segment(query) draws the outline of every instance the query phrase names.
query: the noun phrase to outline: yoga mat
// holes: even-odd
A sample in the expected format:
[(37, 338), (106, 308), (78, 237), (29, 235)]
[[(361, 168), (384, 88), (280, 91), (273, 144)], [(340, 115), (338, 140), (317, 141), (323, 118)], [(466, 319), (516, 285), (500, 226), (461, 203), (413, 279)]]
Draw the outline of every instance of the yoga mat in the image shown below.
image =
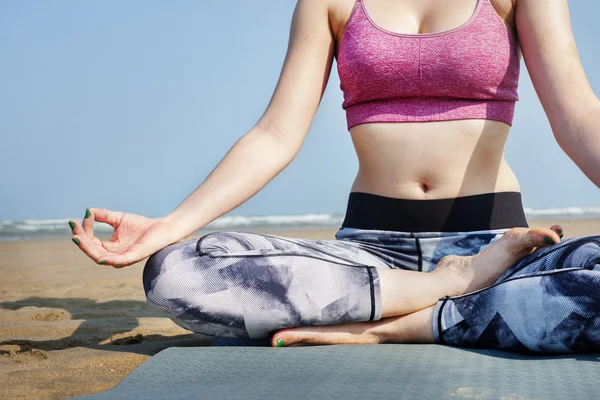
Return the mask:
[(261, 347), (252, 345), (259, 342), (241, 342), (233, 340), (214, 347), (170, 348), (159, 353), (140, 366), (114, 388), (103, 393), (82, 397), (95, 400), (122, 399), (234, 399), (247, 400), (280, 399), (342, 399), (346, 400), (423, 399), (600, 399), (600, 354), (578, 354), (555, 356), (533, 356), (490, 350), (470, 350), (437, 345), (345, 345), (284, 348)]

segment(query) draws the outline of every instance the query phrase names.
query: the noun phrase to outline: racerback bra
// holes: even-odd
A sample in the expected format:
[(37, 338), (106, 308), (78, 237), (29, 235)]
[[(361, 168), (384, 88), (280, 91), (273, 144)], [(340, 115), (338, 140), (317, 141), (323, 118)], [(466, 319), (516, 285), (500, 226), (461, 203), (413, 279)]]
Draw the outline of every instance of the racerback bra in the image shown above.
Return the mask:
[(477, 0), (475, 11), (467, 22), (456, 28), (440, 32), (420, 34), (407, 34), (391, 32), (377, 25), (372, 21), (362, 0), (357, 0), (347, 24), (337, 52), (337, 66), (344, 98), (343, 107), (346, 112), (348, 129), (359, 124), (379, 122), (416, 122), (470, 119), (487, 119), (501, 121), (511, 125), (513, 120), (520, 69), (520, 62), (517, 43), (489, 0)]

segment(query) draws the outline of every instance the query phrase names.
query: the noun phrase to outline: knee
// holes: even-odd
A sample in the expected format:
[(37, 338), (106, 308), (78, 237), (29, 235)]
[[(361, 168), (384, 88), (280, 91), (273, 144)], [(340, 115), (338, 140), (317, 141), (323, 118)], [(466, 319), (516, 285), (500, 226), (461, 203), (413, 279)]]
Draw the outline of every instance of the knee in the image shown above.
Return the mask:
[(217, 257), (209, 253), (222, 251), (213, 246), (221, 245), (216, 234), (201, 239), (206, 241), (205, 254), (200, 251), (201, 241), (195, 240), (170, 246), (151, 256), (146, 263), (143, 275), (143, 282), (148, 304), (153, 310), (169, 318), (181, 327), (195, 332), (213, 336), (247, 335), (235, 291), (227, 290), (232, 283), (220, 273), (225, 263), (230, 262), (235, 263), (237, 259), (230, 260), (222, 257)]
[(237, 252), (248, 248), (248, 241), (244, 241), (245, 234), (234, 232), (217, 232), (206, 235), (201, 238), (171, 245), (157, 252), (148, 259), (145, 265), (143, 273), (143, 285), (148, 304), (155, 310), (169, 316), (177, 314), (181, 305), (188, 302), (190, 296), (195, 297), (200, 296), (205, 292), (210, 292), (217, 284), (218, 274), (214, 273), (215, 269), (227, 262), (223, 258), (214, 257), (220, 254)]
[(148, 258), (144, 267), (143, 272), (142, 279), (144, 290), (147, 297), (149, 292), (155, 284), (157, 279), (162, 275), (167, 268), (167, 257), (175, 250), (173, 244), (157, 252)]
[(189, 286), (190, 274), (190, 270), (203, 261), (202, 257), (198, 257), (195, 248), (196, 248), (197, 238), (186, 242), (178, 243), (168, 246), (149, 257), (144, 267), (142, 280), (147, 301), (150, 307), (156, 311), (171, 317), (177, 304), (189, 293), (185, 286)]

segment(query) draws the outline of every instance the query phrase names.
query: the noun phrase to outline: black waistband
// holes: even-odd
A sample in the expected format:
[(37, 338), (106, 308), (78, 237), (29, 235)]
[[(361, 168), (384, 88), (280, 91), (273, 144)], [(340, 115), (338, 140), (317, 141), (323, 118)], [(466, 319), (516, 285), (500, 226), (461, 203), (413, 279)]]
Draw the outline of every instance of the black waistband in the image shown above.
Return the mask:
[(392, 198), (367, 193), (351, 192), (349, 198), (346, 215), (342, 227), (373, 230), (382, 230), (406, 232), (463, 232), (485, 230), (504, 229), (516, 227), (528, 227), (523, 208), (521, 194), (517, 192), (504, 192), (476, 195), (447, 199), (419, 200), (412, 200)]

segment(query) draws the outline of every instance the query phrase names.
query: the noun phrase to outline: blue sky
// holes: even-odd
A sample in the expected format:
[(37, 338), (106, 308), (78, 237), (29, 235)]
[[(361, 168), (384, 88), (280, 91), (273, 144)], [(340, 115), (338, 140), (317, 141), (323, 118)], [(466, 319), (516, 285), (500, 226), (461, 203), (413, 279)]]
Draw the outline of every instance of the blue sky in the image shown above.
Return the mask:
[[(0, 132), (2, 139), (0, 163), (0, 219), (38, 219), (80, 217), (87, 206), (104, 207), (158, 217), (170, 211), (205, 178), (231, 145), (254, 124), (266, 107), (276, 83), (287, 46), (289, 26), (295, 0), (227, 1), (73, 1), (0, 1)], [(260, 193), (231, 214), (248, 215), (344, 211), (347, 195), (358, 165), (346, 129), (338, 76), (335, 69), (306, 143), (293, 163)], [(556, 144), (541, 106), (523, 67), (518, 105), (505, 156), (520, 180), (526, 207), (600, 206), (600, 190), (590, 183)], [(583, 64), (595, 92), (600, 94), (600, 53), (598, 49), (600, 4), (591, 0), (570, 1), (572, 23)]]

